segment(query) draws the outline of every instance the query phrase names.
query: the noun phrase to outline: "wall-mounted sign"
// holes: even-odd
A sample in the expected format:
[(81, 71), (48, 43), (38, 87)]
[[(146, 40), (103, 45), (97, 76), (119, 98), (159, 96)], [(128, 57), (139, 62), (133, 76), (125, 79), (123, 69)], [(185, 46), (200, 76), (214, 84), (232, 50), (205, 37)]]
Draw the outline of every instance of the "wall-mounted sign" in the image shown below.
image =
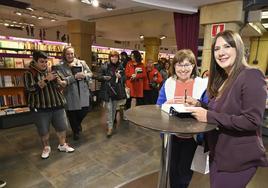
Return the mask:
[(212, 39), (213, 38), (220, 32), (224, 31), (225, 29), (225, 24), (212, 24), (211, 35)]

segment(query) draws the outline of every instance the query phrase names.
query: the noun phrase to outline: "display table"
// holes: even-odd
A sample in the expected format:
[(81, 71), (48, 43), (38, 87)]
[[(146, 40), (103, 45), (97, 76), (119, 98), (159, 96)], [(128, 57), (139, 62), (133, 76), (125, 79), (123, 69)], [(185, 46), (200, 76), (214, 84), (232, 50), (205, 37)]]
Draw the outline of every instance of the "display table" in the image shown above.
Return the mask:
[(179, 134), (183, 135), (188, 134), (195, 134), (209, 131), (215, 129), (216, 125), (204, 123), (199, 122), (193, 118), (181, 118), (174, 116), (169, 116), (169, 114), (162, 111), (161, 112), (161, 108), (156, 105), (146, 105), (142, 106), (137, 106), (126, 111), (125, 115), (129, 121), (135, 124), (144, 128), (149, 129), (163, 133), (162, 140), (162, 146), (161, 163), (159, 176), (158, 181), (158, 188), (167, 188), (168, 186), (169, 165), (171, 149), (171, 134)]

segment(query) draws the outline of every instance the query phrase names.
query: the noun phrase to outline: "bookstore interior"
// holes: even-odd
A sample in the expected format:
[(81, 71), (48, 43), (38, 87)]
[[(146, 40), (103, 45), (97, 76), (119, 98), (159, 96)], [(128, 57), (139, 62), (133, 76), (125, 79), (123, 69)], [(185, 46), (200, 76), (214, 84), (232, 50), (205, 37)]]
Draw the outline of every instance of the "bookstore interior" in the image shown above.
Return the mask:
[[(8, 127), (16, 125), (19, 123), (28, 123), (28, 117), (19, 115), (29, 112), (24, 93), (23, 74), (30, 62), (32, 57), (31, 55), (34, 50), (41, 50), (45, 52), (49, 55), (49, 67), (58, 63), (61, 57), (64, 46), (75, 43), (81, 43), (80, 45), (74, 44), (83, 51), (88, 51), (89, 64), (93, 71), (103, 62), (107, 61), (111, 50), (115, 50), (119, 52), (125, 51), (128, 55), (134, 49), (140, 51), (144, 60), (148, 50), (144, 46), (146, 38), (153, 36), (153, 38), (159, 37), (160, 43), (157, 47), (158, 58), (163, 58), (172, 59), (176, 51), (176, 38), (174, 32), (173, 13), (175, 8), (179, 8), (180, 4), (174, 6), (172, 1), (167, 1), (168, 8), (164, 8), (149, 1), (138, 2), (129, 0), (105, 1), (100, 0), (98, 5), (88, 0), (67, 1), (61, 0), (57, 1), (32, 1), (28, 0), (20, 1), (11, 0), (7, 2), (1, 1), (0, 4), (1, 13), (0, 24), (0, 128)], [(267, 55), (268, 37), (265, 27), (268, 23), (262, 23), (263, 27), (258, 31), (244, 31), (250, 52), (256, 53), (256, 57), (250, 57), (249, 61), (255, 60), (261, 56), (267, 61)], [(70, 27), (69, 20), (81, 20), (82, 24), (88, 21), (95, 23), (94, 28), (90, 25), (88, 30), (93, 30), (94, 35), (90, 35), (90, 40), (89, 44), (84, 44), (83, 32), (84, 26), (76, 31), (82, 36), (79, 42), (74, 41), (78, 38), (72, 37), (73, 28)], [(207, 15), (202, 14), (202, 9), (200, 19), (204, 19), (199, 31), (198, 58), (198, 65), (201, 66), (202, 62), (207, 60), (201, 55), (208, 52), (203, 51), (203, 46), (207, 45), (207, 28), (208, 18), (201, 18)], [(253, 16), (249, 10), (249, 19), (257, 19), (258, 14), (261, 15), (260, 23), (255, 24), (259, 26), (262, 20), (268, 21), (268, 12), (256, 9)], [(197, 3), (193, 3), (192, 8), (192, 13), (195, 12), (196, 7), (203, 7), (209, 10), (209, 5), (201, 5)], [(99, 90), (100, 83), (94, 80), (91, 89), (93, 92)], [(227, 3), (231, 7), (233, 2), (221, 0), (216, 3)], [(267, 62), (262, 68), (267, 75)], [(232, 28), (228, 22), (226, 20), (225, 28)], [(187, 12), (187, 7), (179, 12)], [(214, 6), (215, 1), (211, 0), (210, 3)], [(84, 49), (87, 45), (92, 49)], [(218, 22), (225, 22), (225, 20), (218, 20)], [(211, 32), (214, 32), (212, 27), (210, 24)], [(241, 4), (243, 1), (236, 1)], [(263, 55), (261, 51), (266, 51)], [(15, 115), (19, 119), (14, 118)]]

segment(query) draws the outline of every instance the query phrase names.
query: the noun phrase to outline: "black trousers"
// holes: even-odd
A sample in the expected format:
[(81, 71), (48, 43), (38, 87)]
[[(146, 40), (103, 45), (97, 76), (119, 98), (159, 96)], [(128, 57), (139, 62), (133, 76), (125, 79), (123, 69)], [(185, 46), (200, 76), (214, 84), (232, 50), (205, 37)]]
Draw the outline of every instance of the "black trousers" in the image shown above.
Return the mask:
[[(144, 105), (144, 98), (143, 97), (141, 98), (136, 98), (136, 106), (143, 105)], [(126, 102), (125, 107), (126, 110), (132, 107), (131, 106), (132, 96), (131, 98), (127, 98)]]
[(170, 180), (170, 188), (187, 188), (191, 180), (193, 173), (194, 172), (190, 169), (192, 161), (197, 145), (194, 139), (192, 138), (185, 139), (172, 135), (172, 140), (170, 169), (170, 176), (169, 174)]
[(144, 90), (144, 104), (147, 105), (152, 104), (156, 104), (158, 96), (158, 89), (154, 89), (150, 90)]
[(81, 130), (82, 132), (82, 127), (81, 125), (82, 121), (87, 114), (89, 110), (89, 107), (84, 107), (80, 110), (77, 110), (67, 111), (67, 115), (69, 120), (70, 125), (74, 134), (79, 134)]

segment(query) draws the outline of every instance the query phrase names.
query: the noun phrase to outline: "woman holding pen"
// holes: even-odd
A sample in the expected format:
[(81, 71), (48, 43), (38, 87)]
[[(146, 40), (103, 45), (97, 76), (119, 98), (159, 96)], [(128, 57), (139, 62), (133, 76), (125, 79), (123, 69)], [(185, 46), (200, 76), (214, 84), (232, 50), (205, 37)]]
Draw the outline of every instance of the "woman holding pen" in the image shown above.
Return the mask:
[[(197, 101), (205, 90), (207, 86), (207, 79), (203, 79), (197, 76), (196, 67), (196, 60), (194, 55), (192, 51), (188, 49), (182, 49), (177, 52), (173, 60), (171, 67), (171, 77), (168, 78), (161, 88), (157, 102), (158, 105), (161, 105), (165, 103), (180, 103), (182, 104), (186, 102), (192, 105), (199, 105), (201, 104)], [(172, 135), (172, 141), (170, 173), (170, 188), (187, 188), (192, 177), (193, 172), (190, 168), (192, 160), (197, 144), (192, 135), (187, 135), (183, 136), (179, 135)]]

